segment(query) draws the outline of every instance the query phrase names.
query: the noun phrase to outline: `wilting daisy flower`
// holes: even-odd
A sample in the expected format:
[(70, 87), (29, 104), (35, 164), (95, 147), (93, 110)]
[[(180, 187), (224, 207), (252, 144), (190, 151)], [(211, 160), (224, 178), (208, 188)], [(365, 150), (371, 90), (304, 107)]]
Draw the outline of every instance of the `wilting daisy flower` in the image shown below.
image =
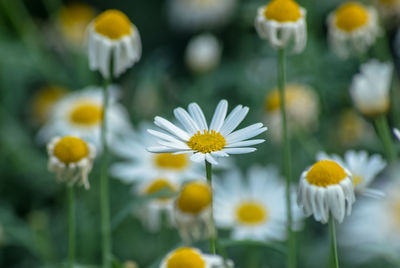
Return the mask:
[[(232, 228), (231, 237), (236, 240), (248, 239), (257, 240), (285, 240), (287, 233), (286, 220), (285, 184), (280, 178), (276, 167), (261, 168), (256, 166), (249, 169), (246, 183), (242, 178), (241, 174), (237, 171), (233, 171), (226, 174), (222, 181), (215, 180), (214, 188), (215, 192), (214, 197), (214, 216), (218, 227), (225, 228)], [(299, 227), (300, 220), (302, 213), (294, 200), (292, 208), (295, 226)]]
[(272, 0), (268, 5), (260, 7), (257, 12), (257, 15), (255, 21), (255, 27), (260, 38), (264, 39), (269, 41), (272, 47), (279, 48), (286, 48), (293, 42), (293, 50), (295, 53), (299, 53), (303, 51), (306, 45), (307, 38), (306, 19), (306, 10), (298, 5), (294, 0)]
[[(289, 132), (292, 133), (300, 130), (307, 132), (316, 128), (318, 124), (319, 106), (319, 102), (317, 94), (310, 87), (302, 85), (292, 84), (286, 85), (285, 92), (286, 109)], [(272, 136), (275, 140), (279, 140), (282, 138), (281, 131), (282, 130), (281, 123), (281, 118), (280, 107), (281, 101), (278, 89), (274, 89), (267, 94), (265, 101), (266, 118), (265, 120), (270, 126)]]
[(353, 181), (354, 189), (356, 193), (374, 197), (382, 197), (384, 194), (380, 191), (368, 188), (368, 187), (380, 172), (386, 167), (387, 163), (380, 155), (376, 154), (369, 156), (366, 151), (362, 151), (356, 152), (351, 150), (346, 152), (343, 159), (339, 156), (335, 154), (329, 155), (322, 152), (317, 155), (317, 160), (331, 160), (336, 162), (344, 168), (350, 171), (353, 177)]
[(378, 16), (374, 8), (365, 6), (363, 4), (356, 2), (348, 2), (343, 4), (336, 10), (329, 15), (327, 20), (328, 24), (329, 40), (330, 44), (335, 52), (342, 58), (346, 58), (354, 53), (361, 54), (365, 53), (374, 43), (381, 30), (378, 21)]
[(79, 181), (79, 184), (85, 187), (85, 189), (89, 189), (90, 187), (88, 179), (88, 175), (92, 168), (93, 161), (95, 157), (96, 153), (95, 147), (91, 144), (79, 138), (71, 136), (66, 136), (62, 138), (58, 137), (53, 138), (47, 145), (47, 149), (49, 156), (48, 167), (50, 172), (55, 172), (58, 182), (66, 182), (71, 186)]
[(99, 70), (104, 78), (109, 78), (111, 69), (113, 70), (112, 77), (118, 77), (137, 62), (141, 56), (141, 42), (139, 33), (136, 27), (131, 22), (127, 16), (122, 12), (118, 10), (107, 10), (96, 17), (96, 18), (88, 27), (88, 46), (89, 64), (91, 70)]
[(307, 216), (313, 215), (315, 220), (323, 223), (327, 223), (331, 215), (340, 223), (342, 222), (346, 214), (350, 216), (352, 205), (355, 201), (355, 198), (353, 184), (353, 179), (351, 173), (334, 161), (330, 160), (323, 160), (316, 163), (307, 170), (302, 173), (299, 185), (297, 200), (299, 205)]
[(170, 22), (173, 27), (180, 30), (191, 31), (206, 30), (216, 28), (227, 24), (232, 16), (236, 5), (236, 0), (206, 0), (208, 1), (200, 0), (169, 0), (168, 5), (168, 17)]
[(395, 135), (398, 140), (400, 140), (400, 130), (396, 129), (393, 130)]
[[(205, 268), (227, 268), (224, 262), (223, 258), (217, 255), (213, 255), (203, 254), (199, 249), (193, 248), (182, 247), (174, 250), (171, 252), (161, 261), (160, 268)], [(233, 267), (233, 264), (231, 264), (227, 267)]]
[[(103, 97), (101, 88), (93, 87), (88, 87), (84, 89), (69, 94), (56, 103), (52, 110), (51, 116), (48, 121), (38, 133), (39, 141), (46, 142), (55, 136), (74, 135), (82, 138), (95, 144), (98, 149), (100, 148), (100, 139), (101, 125), (103, 113)], [(107, 120), (110, 131), (107, 132), (107, 138), (110, 142), (123, 132), (131, 131), (129, 123), (128, 115), (124, 107), (116, 102), (118, 92), (117, 88), (111, 86), (109, 89), (110, 93), (110, 97), (109, 106), (107, 110)]]
[(215, 235), (215, 228), (213, 224), (212, 213), (212, 191), (210, 186), (203, 180), (199, 180), (190, 182), (183, 186), (174, 204), (174, 216), (175, 222), (182, 239), (188, 243), (201, 239), (206, 239)]
[(221, 46), (219, 42), (215, 36), (211, 34), (203, 34), (192, 38), (187, 46), (185, 53), (185, 61), (190, 70), (196, 73), (201, 73), (209, 71), (215, 68), (219, 64), (222, 50)]
[(388, 110), (390, 105), (389, 94), (391, 84), (393, 69), (393, 65), (388, 62), (382, 63), (376, 60), (371, 60), (361, 66), (360, 73), (355, 75), (350, 88), (350, 92), (353, 102), (356, 107), (363, 115), (371, 117), (386, 113)]
[(158, 138), (158, 142), (160, 146), (150, 147), (148, 150), (155, 153), (176, 153), (191, 154), (190, 159), (195, 162), (201, 162), (205, 160), (212, 164), (218, 164), (214, 157), (226, 157), (230, 154), (241, 154), (254, 152), (257, 148), (247, 147), (264, 142), (263, 139), (248, 140), (268, 130), (260, 122), (239, 130), (233, 131), (243, 120), (248, 112), (249, 108), (241, 105), (236, 106), (232, 112), (226, 117), (228, 107), (228, 103), (225, 99), (219, 102), (209, 127), (201, 108), (195, 103), (191, 103), (188, 107), (189, 113), (181, 107), (174, 109), (175, 116), (182, 125), (184, 130), (161, 117), (155, 117), (155, 124), (171, 134), (148, 129), (149, 133)]

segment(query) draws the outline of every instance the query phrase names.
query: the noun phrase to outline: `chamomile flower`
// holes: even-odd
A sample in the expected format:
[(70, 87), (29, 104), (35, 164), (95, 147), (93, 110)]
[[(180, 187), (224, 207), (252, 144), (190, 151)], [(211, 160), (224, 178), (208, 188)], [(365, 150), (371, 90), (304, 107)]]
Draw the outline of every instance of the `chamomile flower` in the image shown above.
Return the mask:
[[(286, 222), (287, 220), (285, 194), (285, 186), (278, 173), (277, 169), (274, 167), (263, 168), (256, 166), (249, 169), (246, 182), (243, 180), (239, 171), (232, 171), (226, 174), (222, 180), (215, 180), (214, 189), (214, 216), (218, 227), (232, 229), (231, 238), (237, 240), (249, 239), (254, 240), (285, 240), (287, 233)], [(294, 201), (292, 205), (294, 226), (299, 228), (302, 212)]]
[[(160, 268), (227, 268), (224, 262), (223, 258), (217, 255), (212, 255), (204, 254), (199, 250), (195, 248), (182, 247), (172, 251), (161, 261)], [(233, 264), (231, 264), (227, 267), (233, 267)]]
[(351, 173), (334, 161), (330, 160), (323, 160), (316, 163), (307, 170), (302, 173), (300, 180), (297, 199), (298, 204), (307, 216), (313, 215), (315, 220), (324, 223), (328, 223), (329, 217), (333, 217), (340, 223), (342, 222), (346, 214), (350, 216), (352, 205), (355, 201), (354, 189), (353, 184), (353, 179)]
[[(103, 113), (103, 98), (102, 89), (97, 87), (88, 87), (84, 89), (67, 95), (55, 104), (51, 112), (51, 116), (46, 124), (40, 130), (38, 134), (38, 138), (40, 142), (46, 142), (55, 136), (73, 135), (78, 136), (94, 144), (100, 150), (100, 136)], [(108, 89), (110, 92), (110, 97), (109, 106), (107, 112), (107, 121), (109, 125), (109, 131), (107, 133), (107, 139), (111, 142), (119, 135), (124, 132), (131, 130), (129, 123), (128, 115), (124, 107), (116, 102), (118, 95), (118, 89), (112, 86)]]
[(306, 10), (298, 5), (294, 0), (273, 0), (265, 6), (263, 6), (258, 9), (255, 21), (255, 27), (261, 39), (268, 40), (272, 47), (277, 48), (286, 48), (293, 43), (293, 52), (298, 53), (302, 52), (306, 45), (307, 40), (306, 17)]
[(380, 155), (376, 154), (369, 156), (366, 151), (361, 151), (357, 152), (352, 150), (346, 152), (343, 159), (339, 156), (335, 154), (329, 155), (322, 152), (317, 155), (317, 160), (332, 160), (336, 162), (344, 168), (350, 171), (352, 175), (353, 179), (354, 189), (356, 193), (374, 197), (382, 197), (384, 194), (380, 191), (368, 188), (368, 187), (373, 181), (380, 172), (386, 167), (387, 163)]
[(168, 18), (171, 25), (176, 29), (186, 31), (190, 31), (209, 30), (223, 26), (228, 23), (235, 10), (236, 4), (236, 0), (206, 0), (208, 1), (200, 0), (168, 0)]
[(175, 116), (182, 125), (184, 129), (177, 126), (162, 117), (155, 117), (155, 124), (171, 134), (149, 129), (149, 133), (158, 138), (159, 146), (149, 147), (148, 150), (155, 153), (166, 153), (187, 154), (191, 155), (190, 159), (195, 162), (201, 162), (205, 160), (212, 164), (218, 164), (214, 157), (226, 157), (230, 154), (241, 154), (254, 152), (257, 148), (247, 147), (264, 142), (263, 139), (250, 139), (268, 130), (262, 123), (257, 123), (241, 129), (233, 131), (243, 120), (248, 112), (249, 108), (241, 105), (236, 106), (232, 112), (226, 117), (228, 107), (228, 103), (225, 99), (219, 102), (209, 127), (201, 108), (195, 103), (191, 103), (188, 107), (189, 113), (181, 107), (174, 109)]
[[(90, 69), (94, 71), (98, 69), (104, 78), (118, 77), (137, 62), (141, 56), (141, 42), (139, 33), (136, 27), (131, 22), (127, 16), (122, 12), (118, 10), (107, 10), (97, 16), (93, 22), (88, 27), (88, 52)], [(109, 73), (113, 70), (112, 74)]]
[(329, 42), (332, 48), (337, 55), (343, 58), (347, 58), (355, 52), (357, 54), (363, 54), (374, 44), (381, 31), (378, 21), (378, 16), (374, 8), (365, 6), (358, 2), (346, 2), (328, 16), (327, 22), (328, 24)]
[(78, 182), (88, 190), (90, 187), (88, 179), (88, 175), (92, 168), (93, 161), (96, 155), (96, 151), (94, 146), (77, 137), (71, 136), (66, 136), (64, 137), (55, 137), (47, 144), (47, 149), (49, 156), (48, 167), (49, 171), (56, 173), (57, 182), (66, 182), (71, 186)]
[(394, 129), (393, 131), (397, 139), (400, 140), (400, 130), (398, 129)]
[(385, 114), (388, 110), (390, 105), (389, 94), (392, 79), (393, 67), (392, 63), (386, 62), (382, 63), (376, 60), (371, 60), (361, 66), (360, 73), (354, 76), (350, 89), (350, 93), (355, 107), (364, 115), (370, 117)]

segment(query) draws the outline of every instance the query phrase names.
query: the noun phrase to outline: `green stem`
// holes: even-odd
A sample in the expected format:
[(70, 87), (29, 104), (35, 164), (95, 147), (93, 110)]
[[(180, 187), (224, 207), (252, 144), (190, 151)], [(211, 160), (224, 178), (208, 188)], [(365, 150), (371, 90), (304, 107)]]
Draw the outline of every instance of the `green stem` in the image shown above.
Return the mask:
[(68, 258), (68, 266), (69, 268), (73, 268), (74, 267), (75, 257), (75, 241), (76, 237), (75, 228), (75, 203), (74, 190), (73, 186), (67, 186), (68, 209), (68, 225), (69, 231)]
[(107, 136), (107, 112), (109, 95), (108, 88), (111, 82), (110, 79), (105, 79), (103, 89), (103, 117), (101, 130), (101, 134), (102, 150), (103, 150), (101, 162), (100, 190), (101, 223), (102, 243), (102, 254), (103, 268), (111, 268), (111, 240), (110, 217), (110, 213), (108, 177), (108, 159)]
[(329, 227), (330, 231), (331, 247), (331, 260), (333, 261), (333, 265), (331, 267), (339, 268), (339, 263), (338, 259), (337, 246), (336, 235), (335, 220), (333, 216), (331, 215), (330, 214)]
[(393, 144), (391, 132), (388, 124), (386, 116), (382, 115), (381, 115), (375, 119), (375, 124), (377, 133), (380, 139), (383, 146), (383, 148), (388, 159), (392, 161), (396, 160), (397, 157), (394, 145)]
[[(206, 169), (206, 173), (207, 181), (212, 189), (212, 166), (206, 159), (205, 161)], [(217, 239), (217, 234), (212, 234), (210, 237), (210, 251), (212, 254), (216, 254), (216, 247)], [(213, 207), (211, 207), (211, 219), (213, 227), (216, 233), (213, 212)], [(212, 204), (211, 202), (211, 206), (213, 206)]]
[(283, 147), (283, 165), (284, 173), (286, 181), (286, 199), (287, 221), (288, 243), (288, 258), (287, 267), (292, 268), (296, 267), (296, 256), (295, 239), (294, 234), (292, 228), (292, 221), (291, 198), (291, 180), (292, 176), (291, 171), (291, 155), (290, 142), (288, 134), (287, 123), (285, 96), (285, 63), (286, 59), (285, 52), (285, 48), (279, 49), (278, 64), (278, 85), (280, 96), (280, 104), (282, 123)]

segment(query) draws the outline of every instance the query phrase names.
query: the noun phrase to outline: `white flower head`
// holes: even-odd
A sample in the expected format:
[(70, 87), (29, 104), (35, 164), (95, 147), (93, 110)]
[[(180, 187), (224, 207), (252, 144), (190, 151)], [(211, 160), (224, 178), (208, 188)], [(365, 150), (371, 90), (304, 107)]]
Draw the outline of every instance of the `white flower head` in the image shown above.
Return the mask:
[(365, 6), (358, 2), (346, 2), (340, 6), (337, 10), (333, 11), (328, 17), (327, 21), (328, 25), (329, 43), (336, 54), (342, 58), (346, 58), (354, 54), (363, 54), (375, 43), (376, 39), (381, 33), (381, 29), (379, 25), (377, 12), (374, 8)]
[(355, 198), (353, 184), (353, 180), (350, 172), (342, 167), (334, 161), (330, 160), (323, 160), (316, 163), (307, 170), (302, 173), (300, 180), (297, 199), (298, 204), (307, 216), (313, 215), (315, 220), (323, 223), (327, 223), (330, 217), (334, 217), (340, 224), (344, 219), (345, 215), (350, 215), (352, 206), (355, 201)]
[(77, 137), (69, 136), (63, 137), (55, 137), (47, 144), (47, 150), (49, 155), (48, 166), (49, 171), (56, 173), (57, 182), (65, 182), (72, 186), (78, 181), (87, 191), (90, 187), (88, 179), (88, 175), (92, 169), (93, 161), (96, 155), (96, 151), (94, 146)]
[(196, 36), (190, 40), (185, 52), (185, 60), (186, 64), (193, 72), (197, 73), (201, 73), (209, 71), (215, 68), (219, 64), (221, 56), (222, 48), (219, 42), (215, 36), (211, 34), (202, 34), (197, 36)]
[(166, 131), (167, 133), (148, 129), (149, 133), (158, 138), (159, 146), (149, 147), (148, 150), (154, 153), (162, 153), (191, 154), (190, 159), (195, 162), (201, 162), (205, 160), (212, 164), (218, 164), (214, 157), (226, 157), (230, 154), (241, 154), (253, 152), (257, 149), (250, 146), (264, 142), (263, 139), (250, 139), (268, 130), (262, 123), (257, 123), (241, 129), (234, 131), (247, 115), (249, 108), (241, 105), (236, 106), (231, 113), (227, 116), (228, 103), (225, 99), (219, 102), (209, 127), (201, 108), (195, 103), (191, 103), (188, 107), (189, 113), (181, 107), (174, 109), (175, 118), (182, 124), (183, 129), (173, 124), (167, 120), (161, 117), (155, 117), (155, 124)]
[(94, 71), (98, 69), (104, 78), (110, 78), (110, 71), (113, 70), (112, 77), (118, 77), (139, 60), (141, 56), (141, 42), (139, 33), (136, 27), (132, 24), (127, 16), (119, 10), (107, 10), (96, 17), (96, 18), (88, 27), (88, 52), (90, 69)]
[(399, 129), (395, 129), (393, 130), (394, 134), (399, 141), (400, 141), (400, 130)]
[[(232, 229), (231, 237), (235, 240), (243, 240), (247, 239), (260, 241), (271, 240), (285, 241), (287, 234), (287, 228), (286, 224), (287, 220), (285, 193), (285, 186), (283, 181), (280, 177), (276, 168), (272, 166), (265, 168), (257, 166), (252, 166), (248, 173), (246, 183), (243, 179), (239, 171), (232, 171), (226, 174), (222, 180), (214, 180), (214, 216), (218, 227)], [(300, 227), (303, 214), (297, 205), (295, 199), (294, 191), (291, 205), (293, 216), (294, 228)]]
[(362, 65), (360, 73), (354, 76), (350, 89), (350, 93), (355, 106), (364, 116), (374, 116), (386, 113), (390, 106), (389, 93), (392, 79), (393, 65), (388, 62), (382, 63), (376, 60), (371, 60)]
[(257, 15), (255, 21), (255, 27), (260, 38), (269, 41), (272, 47), (277, 48), (286, 48), (293, 42), (293, 53), (299, 53), (303, 51), (306, 45), (307, 39), (306, 16), (306, 10), (298, 5), (294, 0), (272, 0), (268, 5), (260, 7), (257, 12)]

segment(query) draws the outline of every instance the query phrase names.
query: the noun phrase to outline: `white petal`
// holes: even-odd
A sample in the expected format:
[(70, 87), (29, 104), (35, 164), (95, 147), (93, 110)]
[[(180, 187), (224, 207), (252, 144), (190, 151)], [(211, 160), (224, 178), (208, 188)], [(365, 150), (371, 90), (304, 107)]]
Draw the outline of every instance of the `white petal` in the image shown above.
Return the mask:
[(225, 148), (239, 147), (243, 147), (250, 146), (262, 143), (266, 140), (263, 139), (253, 139), (255, 140), (250, 140), (237, 142), (230, 144), (226, 145)]
[(200, 129), (201, 130), (208, 130), (208, 127), (204, 114), (201, 109), (197, 103), (192, 103), (188, 105), (189, 112), (192, 117), (196, 122)]
[(216, 165), (218, 165), (218, 163), (208, 152), (205, 156), (206, 160), (211, 164)]
[(234, 132), (230, 134), (226, 137), (226, 140), (228, 144), (249, 139), (262, 133), (266, 131), (267, 129), (265, 126), (264, 128), (262, 123), (257, 123), (244, 128), (243, 128)]
[(241, 107), (243, 106), (239, 105), (235, 107), (235, 108), (228, 116), (223, 125), (220, 132), (224, 136), (229, 134), (243, 121), (247, 114), (250, 108), (246, 107)]
[(158, 117), (155, 117), (154, 123), (158, 126), (166, 130), (172, 134), (173, 134), (185, 141), (188, 141), (190, 138), (189, 134), (180, 128), (176, 126), (169, 121), (161, 117), (157, 116)]
[(210, 125), (210, 129), (214, 130), (218, 132), (219, 132), (224, 122), (225, 117), (227, 112), (228, 104), (229, 103), (225, 100), (221, 100), (217, 106)]
[(253, 152), (257, 150), (256, 148), (252, 148), (249, 147), (245, 148), (226, 148), (221, 151), (228, 153), (229, 154), (242, 154), (249, 153)]
[(205, 160), (205, 154), (199, 152), (194, 154), (189, 158), (193, 161), (196, 162), (201, 162)]
[(180, 141), (174, 137), (171, 136), (167, 134), (163, 133), (162, 132), (150, 129), (146, 130), (152, 135), (166, 141), (173, 142), (182, 142)]
[(172, 153), (176, 152), (181, 151), (181, 150), (174, 148), (170, 148), (163, 146), (151, 146), (153, 147), (148, 147), (147, 150), (152, 153)]
[(200, 130), (198, 125), (194, 121), (191, 117), (183, 108), (179, 107), (179, 108), (174, 109), (174, 114), (175, 116), (188, 132), (193, 135), (195, 133)]

